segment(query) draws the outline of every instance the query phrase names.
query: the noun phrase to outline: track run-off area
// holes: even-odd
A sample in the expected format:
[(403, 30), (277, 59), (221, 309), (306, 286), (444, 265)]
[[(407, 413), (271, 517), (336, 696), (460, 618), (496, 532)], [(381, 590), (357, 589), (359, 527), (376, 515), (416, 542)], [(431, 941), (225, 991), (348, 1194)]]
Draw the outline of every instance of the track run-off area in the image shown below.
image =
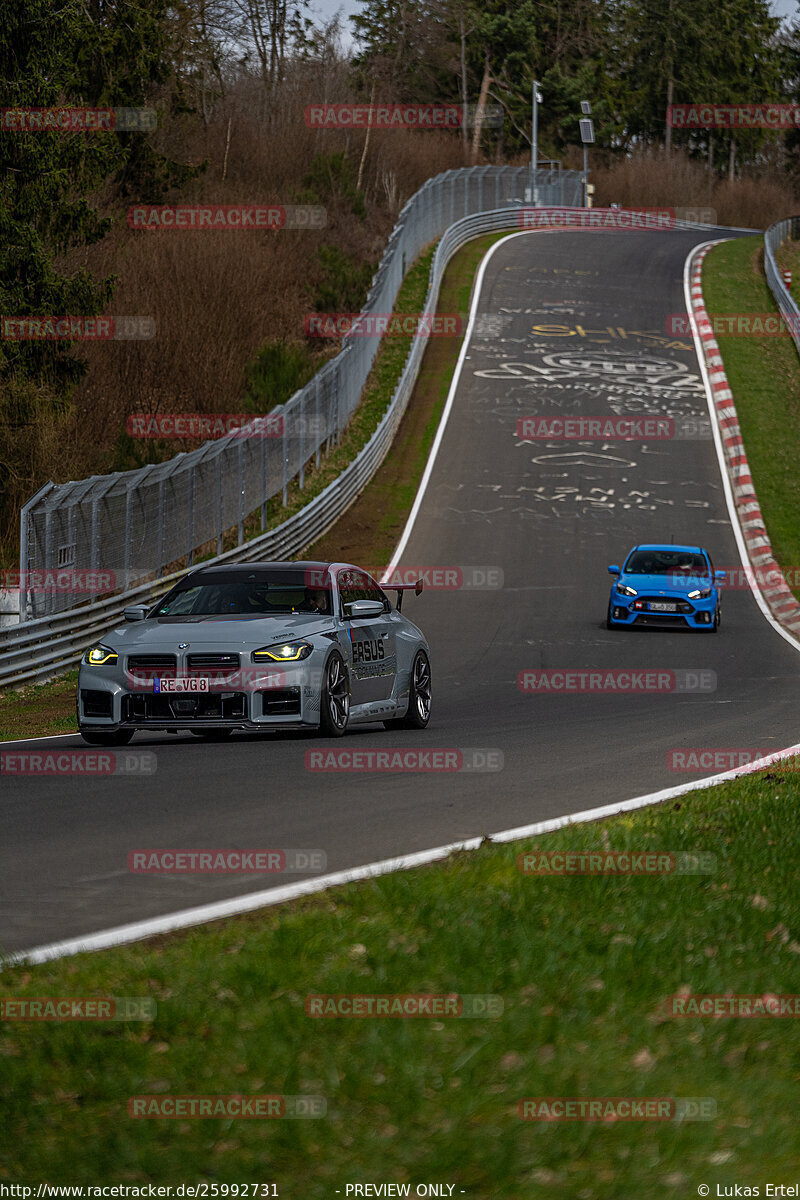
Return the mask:
[[(396, 562), (404, 569), (450, 568), (465, 584), (405, 596), (404, 611), (425, 633), (432, 650), (433, 716), (425, 732), (364, 727), (335, 742), (302, 735), (235, 735), (225, 744), (207, 744), (190, 735), (136, 735), (129, 750), (153, 752), (153, 773), (98, 776), (4, 775), (0, 811), (0, 951), (19, 951), (288, 884), (308, 874), (134, 874), (128, 856), (140, 849), (290, 849), (321, 853), (326, 874), (615, 803), (715, 773), (707, 767), (680, 772), (680, 753), (695, 748), (777, 750), (797, 743), (798, 650), (769, 623), (746, 585), (724, 590), (721, 628), (715, 635), (668, 629), (606, 630), (610, 563), (619, 563), (639, 541), (705, 545), (719, 569), (743, 568), (708, 419), (707, 394), (691, 336), (675, 335), (671, 314), (686, 314), (685, 261), (694, 246), (727, 233), (710, 229), (695, 232), (539, 231), (504, 238), (486, 255), (476, 284), (471, 321), (440, 434)], [(669, 417), (684, 436), (630, 441), (530, 440), (518, 434), (518, 421), (536, 417)], [(412, 771), (326, 770), (309, 765), (346, 752), (410, 750), (461, 751), (460, 769)], [(77, 735), (5, 745), (16, 752), (87, 749)], [(655, 691), (598, 686), (616, 670), (666, 681)], [(568, 691), (524, 686), (543, 669), (572, 673)]]

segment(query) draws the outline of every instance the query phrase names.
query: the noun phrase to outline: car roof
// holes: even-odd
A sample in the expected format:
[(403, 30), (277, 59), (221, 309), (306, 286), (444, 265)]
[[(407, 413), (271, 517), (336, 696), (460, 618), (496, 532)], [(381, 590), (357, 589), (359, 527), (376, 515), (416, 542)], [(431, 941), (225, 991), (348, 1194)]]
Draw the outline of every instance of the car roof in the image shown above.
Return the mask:
[(343, 568), (368, 572), (361, 568), (348, 563), (336, 563), (306, 560), (278, 561), (269, 560), (267, 561), (237, 562), (222, 564), (201, 564), (191, 569), (184, 579), (188, 578), (224, 576), (228, 578), (239, 576), (245, 578), (250, 575), (259, 573), (269, 569), (289, 569), (324, 572), (330, 569), (336, 570)]

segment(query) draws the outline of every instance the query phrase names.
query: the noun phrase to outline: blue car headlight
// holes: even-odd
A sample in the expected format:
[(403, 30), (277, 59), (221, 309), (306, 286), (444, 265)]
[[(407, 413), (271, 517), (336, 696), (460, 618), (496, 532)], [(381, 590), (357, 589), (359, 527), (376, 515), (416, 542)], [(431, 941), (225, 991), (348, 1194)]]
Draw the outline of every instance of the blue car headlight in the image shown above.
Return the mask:
[(639, 592), (625, 584), (618, 582), (616, 586), (617, 592), (622, 595), (632, 597), (637, 596)]
[(102, 665), (115, 665), (118, 661), (118, 654), (112, 649), (102, 644), (96, 644), (89, 648), (85, 653), (82, 660), (84, 664), (97, 666)]
[(688, 598), (693, 600), (696, 599), (706, 599), (710, 597), (712, 593), (711, 587), (706, 589), (696, 589), (688, 593)]
[(252, 652), (252, 661), (293, 662), (300, 661), (310, 656), (313, 651), (313, 645), (305, 641), (279, 643), (268, 647), (260, 648)]

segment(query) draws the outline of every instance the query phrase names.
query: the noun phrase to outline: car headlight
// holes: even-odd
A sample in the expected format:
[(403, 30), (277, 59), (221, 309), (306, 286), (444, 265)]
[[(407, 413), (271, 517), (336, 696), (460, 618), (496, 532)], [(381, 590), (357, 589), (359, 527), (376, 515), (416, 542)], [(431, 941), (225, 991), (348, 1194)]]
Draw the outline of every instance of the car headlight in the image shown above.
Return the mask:
[(116, 664), (118, 661), (118, 654), (112, 649), (102, 644), (98, 644), (89, 648), (86, 652), (83, 658), (84, 663), (90, 665), (103, 665)]
[(256, 650), (252, 652), (252, 659), (257, 662), (266, 660), (280, 662), (288, 662), (299, 661), (308, 657), (313, 651), (313, 647), (310, 643), (303, 641), (282, 643)]
[(617, 583), (616, 587), (617, 593), (628, 596), (637, 596), (638, 592), (634, 589), (622, 583)]
[(700, 590), (699, 588), (688, 593), (688, 599), (708, 599), (711, 595), (711, 588)]

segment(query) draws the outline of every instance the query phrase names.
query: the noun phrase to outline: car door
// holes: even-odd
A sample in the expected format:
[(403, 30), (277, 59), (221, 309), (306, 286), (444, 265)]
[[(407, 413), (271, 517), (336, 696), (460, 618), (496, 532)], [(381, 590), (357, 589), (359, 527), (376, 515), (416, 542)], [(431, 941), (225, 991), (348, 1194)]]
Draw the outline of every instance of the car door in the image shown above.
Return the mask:
[[(351, 701), (354, 706), (389, 699), (393, 691), (397, 670), (395, 627), (392, 618), (392, 608), (388, 599), (375, 581), (363, 571), (349, 568), (340, 571), (338, 580), (342, 618), (348, 635), (348, 666), (351, 678)], [(358, 600), (379, 601), (383, 606), (383, 614), (379, 617), (354, 619), (350, 617), (346, 605)]]

